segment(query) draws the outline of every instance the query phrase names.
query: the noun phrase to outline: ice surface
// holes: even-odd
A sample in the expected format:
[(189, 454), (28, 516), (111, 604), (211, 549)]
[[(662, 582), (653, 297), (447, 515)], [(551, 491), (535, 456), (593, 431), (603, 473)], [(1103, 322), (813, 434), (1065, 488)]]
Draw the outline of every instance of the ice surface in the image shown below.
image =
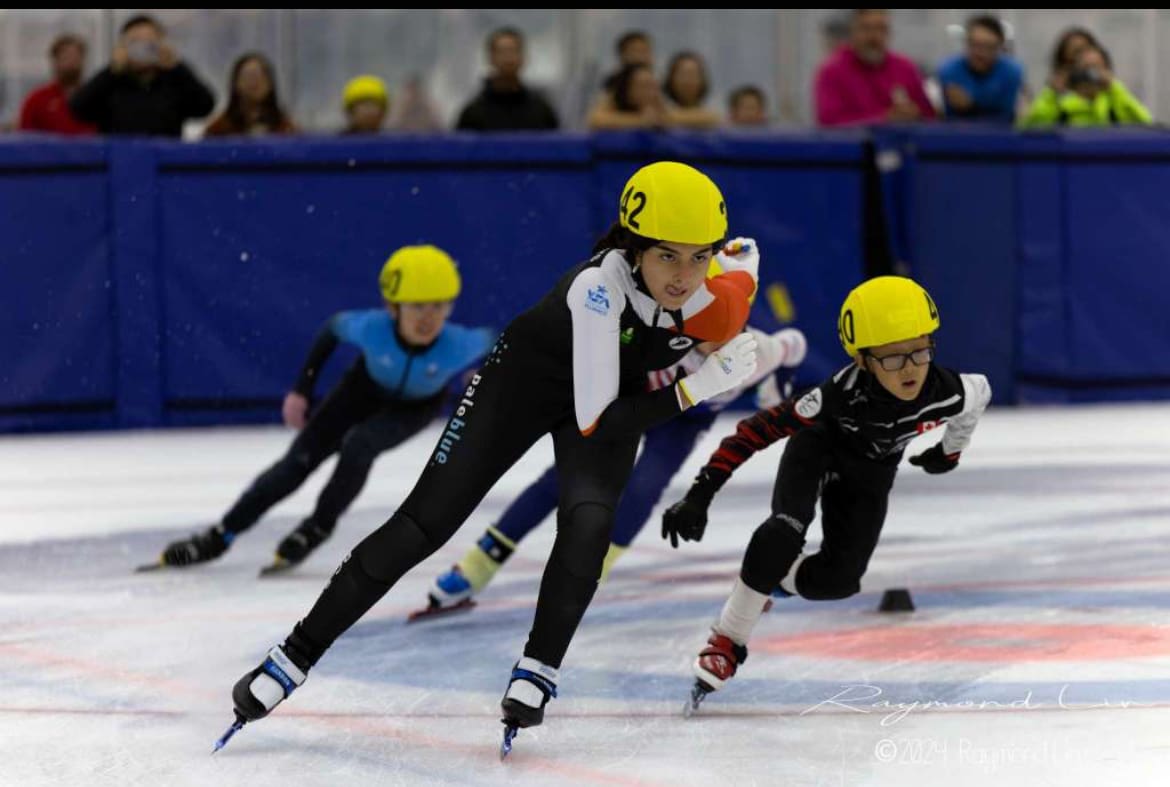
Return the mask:
[[(210, 745), (231, 723), (230, 687), (305, 613), (346, 551), (390, 514), (414, 481), (438, 433), (434, 428), (381, 459), (364, 494), (321, 551), (292, 575), (259, 581), (255, 573), (310, 505), (331, 464), (239, 541), (220, 562), (189, 570), (135, 576), (131, 568), (155, 557), (166, 541), (215, 521), (242, 488), (286, 447), (291, 434), (281, 429), (231, 429), (7, 438), (0, 441), (0, 785), (164, 785), (569, 784), (644, 785), (1090, 785), (1170, 784), (1170, 406), (1135, 406), (991, 411), (955, 473), (939, 477), (903, 466), (881, 542), (857, 597), (837, 602), (782, 601), (761, 621), (742, 672), (688, 721), (680, 715), (691, 681), (688, 667), (731, 585), (750, 532), (766, 514), (780, 445), (750, 461), (717, 500), (706, 540), (672, 551), (653, 520), (601, 589), (571, 648), (544, 727), (521, 732), (509, 763), (498, 763), (498, 702), (530, 626), (538, 580), (553, 536), (551, 521), (524, 544), (469, 614), (407, 626), (404, 616), (422, 603), (430, 580), (459, 556), (552, 456), (543, 442), (506, 476), (452, 542), (409, 575), (329, 652), (295, 696), (212, 758)], [(673, 501), (734, 420), (724, 416), (675, 480), (664, 500)], [(919, 609), (903, 616), (874, 612), (887, 587), (909, 587)]]

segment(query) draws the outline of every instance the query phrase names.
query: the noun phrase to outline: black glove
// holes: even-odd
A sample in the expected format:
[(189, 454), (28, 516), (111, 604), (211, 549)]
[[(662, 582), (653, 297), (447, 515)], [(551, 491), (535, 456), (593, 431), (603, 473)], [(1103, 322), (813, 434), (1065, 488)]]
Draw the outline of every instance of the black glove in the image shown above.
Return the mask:
[(954, 469), (959, 463), (960, 452), (949, 454), (944, 453), (940, 442), (920, 454), (910, 458), (910, 463), (923, 468), (927, 473), (934, 474), (946, 473)]
[(671, 539), (672, 547), (677, 548), (680, 536), (685, 541), (701, 541), (707, 523), (707, 512), (718, 485), (710, 479), (705, 466), (699, 473), (683, 500), (678, 501), (664, 512), (662, 523), (662, 537)]
[(684, 498), (671, 506), (664, 512), (662, 520), (662, 537), (670, 539), (672, 547), (677, 548), (680, 536), (685, 541), (701, 541), (707, 522), (707, 507), (688, 498)]

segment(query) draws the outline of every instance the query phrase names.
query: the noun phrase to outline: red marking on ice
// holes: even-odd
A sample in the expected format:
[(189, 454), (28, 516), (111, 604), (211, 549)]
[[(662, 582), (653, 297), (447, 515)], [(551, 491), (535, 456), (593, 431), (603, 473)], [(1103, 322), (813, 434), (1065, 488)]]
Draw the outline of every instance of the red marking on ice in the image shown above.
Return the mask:
[(1146, 658), (1170, 655), (1170, 628), (1149, 626), (996, 624), (972, 624), (968, 625), (901, 625), (812, 632), (768, 637), (750, 643), (751, 651), (869, 661), (958, 661), (987, 662), (1072, 661), (1111, 661), (1121, 658)]

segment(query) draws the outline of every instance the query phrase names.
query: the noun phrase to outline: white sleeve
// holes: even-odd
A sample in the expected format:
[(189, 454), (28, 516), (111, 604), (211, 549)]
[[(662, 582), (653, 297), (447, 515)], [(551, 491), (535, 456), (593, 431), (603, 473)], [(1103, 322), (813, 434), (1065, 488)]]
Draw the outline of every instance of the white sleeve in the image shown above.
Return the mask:
[(964, 389), (964, 406), (962, 411), (948, 421), (941, 443), (944, 453), (951, 454), (964, 450), (968, 445), (980, 417), (990, 402), (991, 390), (988, 380), (984, 375), (974, 374), (960, 374), (960, 379)]
[(572, 352), (574, 405), (578, 427), (583, 434), (591, 433), (606, 407), (618, 397), (620, 378), (620, 317), (625, 306), (625, 298), (617, 286), (613, 285), (600, 268), (590, 267), (581, 272), (570, 286), (566, 298), (572, 321)]

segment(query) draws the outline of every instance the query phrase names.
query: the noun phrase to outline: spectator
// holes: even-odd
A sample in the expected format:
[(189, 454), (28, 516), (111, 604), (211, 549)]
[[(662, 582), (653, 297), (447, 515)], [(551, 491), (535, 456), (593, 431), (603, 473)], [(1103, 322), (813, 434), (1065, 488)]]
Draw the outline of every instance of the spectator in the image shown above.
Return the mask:
[(1015, 118), (1017, 101), (1023, 81), (1023, 70), (1018, 61), (1004, 53), (1005, 35), (1002, 23), (993, 16), (972, 16), (965, 25), (965, 53), (948, 58), (938, 67), (938, 79), (942, 89), (945, 115), (948, 119), (993, 121), (1010, 124)]
[(1100, 43), (1091, 32), (1084, 28), (1074, 27), (1065, 30), (1058, 38), (1051, 55), (1051, 70), (1047, 84), (1053, 88), (1057, 93), (1063, 93), (1067, 87), (1066, 81), (1069, 72), (1074, 68), (1076, 59), (1081, 50), (1091, 46), (1100, 47)]
[(826, 58), (835, 53), (838, 48), (848, 43), (850, 32), (850, 20), (848, 15), (835, 14), (825, 19), (820, 27), (822, 48), (822, 56)]
[(19, 130), (46, 132), (68, 135), (94, 134), (97, 130), (94, 125), (78, 121), (70, 111), (68, 100), (81, 84), (86, 54), (86, 44), (79, 36), (64, 33), (52, 42), (48, 53), (52, 72), (52, 81), (32, 91), (26, 98), (21, 108), (19, 124)]
[(815, 81), (815, 107), (818, 124), (822, 126), (835, 126), (913, 121), (936, 116), (934, 110), (926, 96), (918, 70), (909, 59), (888, 49), (890, 34), (888, 13), (882, 9), (856, 9), (852, 12), (849, 43), (839, 48), (819, 69)]
[(176, 51), (165, 38), (165, 29), (152, 17), (142, 15), (132, 17), (122, 27), (110, 64), (78, 89), (70, 100), (70, 107), (79, 121), (95, 123), (101, 132), (109, 134), (138, 134), (181, 137), (184, 120), (206, 116), (214, 108), (214, 95), (179, 57)]
[(1065, 90), (1059, 91), (1048, 85), (1038, 95), (1021, 124), (1027, 127), (1066, 126), (1102, 126), (1132, 124), (1152, 124), (1152, 118), (1147, 108), (1112, 74), (1112, 61), (1107, 51), (1099, 45), (1090, 44), (1078, 50), (1071, 68), (1064, 74)]
[(457, 130), (484, 132), (525, 130), (556, 130), (559, 124), (555, 112), (545, 99), (522, 83), (520, 76), (524, 63), (524, 37), (517, 29), (501, 28), (492, 32), (487, 38), (487, 50), (492, 72), (485, 81), (482, 91), (461, 112), (456, 126)]
[(759, 87), (752, 85), (745, 85), (733, 90), (729, 97), (729, 125), (736, 127), (747, 127), (764, 128), (768, 123), (766, 108), (765, 95)]
[(382, 132), (389, 105), (389, 94), (385, 84), (380, 78), (370, 75), (360, 75), (350, 80), (346, 85), (343, 92), (343, 105), (347, 124), (342, 133), (347, 135), (362, 134), (374, 134)]
[(630, 30), (620, 36), (616, 44), (616, 52), (618, 59), (618, 69), (606, 78), (603, 82), (603, 87), (606, 92), (612, 94), (619, 74), (627, 66), (639, 64), (649, 66), (652, 70), (654, 63), (654, 57), (652, 41), (648, 34), (639, 30)]
[(669, 111), (670, 125), (696, 129), (708, 129), (717, 127), (720, 121), (718, 115), (702, 106), (709, 91), (709, 82), (703, 58), (693, 52), (685, 51), (674, 54), (669, 65), (663, 92), (671, 104)]
[(279, 103), (273, 66), (267, 58), (261, 54), (252, 52), (240, 56), (233, 65), (229, 82), (229, 102), (226, 110), (213, 120), (205, 130), (205, 136), (288, 134), (295, 133), (297, 129)]
[(390, 113), (389, 124), (391, 128), (400, 131), (420, 133), (433, 133), (444, 129), (421, 78), (416, 74), (408, 77)]
[(669, 125), (669, 116), (660, 87), (649, 66), (641, 64), (635, 64), (626, 67), (616, 75), (614, 82), (614, 92), (610, 100), (610, 108), (591, 114), (588, 127), (593, 130), (654, 129), (662, 130)]
[(589, 128), (604, 128), (611, 129), (637, 127), (628, 125), (629, 119), (627, 114), (617, 109), (614, 99), (614, 94), (620, 79), (630, 76), (624, 72), (631, 66), (643, 66), (649, 68), (652, 77), (654, 56), (651, 38), (643, 31), (631, 30), (620, 36), (616, 44), (616, 51), (619, 63), (618, 70), (603, 80), (603, 89), (590, 110), (586, 123)]

